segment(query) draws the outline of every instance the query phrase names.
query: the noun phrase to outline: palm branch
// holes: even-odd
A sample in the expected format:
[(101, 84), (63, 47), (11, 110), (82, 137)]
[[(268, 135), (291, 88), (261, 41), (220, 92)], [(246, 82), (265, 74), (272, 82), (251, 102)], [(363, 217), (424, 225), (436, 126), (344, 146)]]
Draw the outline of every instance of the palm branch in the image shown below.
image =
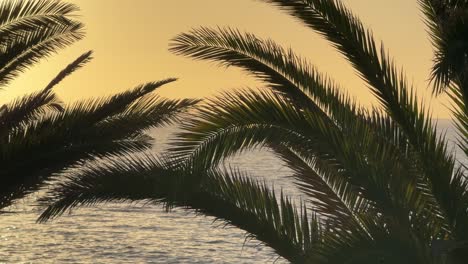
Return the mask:
[(314, 245), (316, 246), (319, 230), (314, 218), (307, 214), (307, 210), (303, 207), (300, 212), (290, 200), (282, 195), (278, 197), (263, 184), (248, 179), (245, 174), (233, 169), (214, 169), (202, 172), (193, 171), (173, 160), (147, 155), (139, 158), (119, 158), (108, 160), (103, 165), (93, 164), (81, 170), (72, 172), (67, 176), (68, 180), (61, 181), (41, 199), (42, 203), (51, 205), (42, 214), (38, 221), (42, 222), (55, 217), (77, 206), (88, 206), (103, 202), (132, 202), (144, 200), (148, 202), (165, 205), (168, 210), (174, 207), (179, 207), (205, 215), (215, 216), (218, 220), (248, 231), (256, 238), (275, 249), (279, 254), (293, 261), (302, 262), (306, 256), (306, 250)]
[(66, 47), (80, 39), (84, 36), (83, 28), (83, 24), (73, 18), (74, 13), (78, 10), (77, 6), (56, 0), (42, 0), (34, 1), (20, 0), (18, 1), (3, 1), (0, 5), (0, 85), (5, 86), (20, 73), (41, 59), (56, 52), (58, 49)]
[[(152, 143), (152, 138), (145, 135), (146, 129), (171, 123), (177, 119), (176, 115), (197, 102), (197, 100), (173, 100), (161, 98), (152, 93), (156, 88), (176, 80), (174, 78), (144, 84), (128, 91), (104, 98), (82, 101), (66, 106), (55, 95), (53, 88), (68, 76), (91, 60), (92, 52), (88, 51), (64, 68), (45, 88), (31, 94), (20, 97), (0, 107), (0, 182), (0, 209), (5, 208), (15, 201), (36, 190), (46, 183), (53, 174), (97, 158), (147, 149)], [(76, 21), (72, 18), (78, 8), (74, 5), (57, 1), (3, 1), (0, 6), (0, 85), (7, 85), (12, 79), (39, 60), (80, 39), (83, 35), (81, 22)]]
[[(27, 119), (17, 122), (8, 131), (2, 130), (1, 159), (2, 168), (1, 177), (3, 182), (1, 192), (3, 196), (1, 207), (5, 207), (15, 200), (37, 189), (53, 174), (96, 158), (144, 150), (152, 145), (152, 138), (145, 135), (146, 129), (170, 123), (176, 120), (176, 114), (185, 110), (197, 100), (172, 100), (161, 98), (150, 93), (159, 87), (174, 80), (174, 78), (158, 82), (148, 83), (129, 91), (106, 98), (77, 102), (58, 111), (39, 111), (36, 107)], [(19, 103), (17, 107), (4, 113), (10, 113), (19, 111), (29, 105)]]

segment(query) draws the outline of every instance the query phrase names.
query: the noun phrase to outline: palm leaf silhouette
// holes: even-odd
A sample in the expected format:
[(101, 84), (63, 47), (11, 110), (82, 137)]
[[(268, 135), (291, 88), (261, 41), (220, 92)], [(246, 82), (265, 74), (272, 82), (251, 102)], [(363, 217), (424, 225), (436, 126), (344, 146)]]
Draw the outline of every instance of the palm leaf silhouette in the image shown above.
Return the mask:
[[(5, 208), (26, 195), (39, 189), (55, 174), (95, 159), (118, 154), (128, 154), (134, 151), (147, 149), (152, 143), (152, 138), (144, 134), (146, 129), (167, 124), (177, 120), (176, 114), (183, 112), (198, 100), (171, 100), (158, 97), (151, 92), (163, 85), (173, 82), (173, 78), (141, 85), (131, 90), (105, 98), (82, 101), (69, 105), (64, 105), (54, 93), (53, 88), (65, 78), (83, 66), (91, 60), (93, 52), (89, 51), (80, 56), (65, 68), (45, 87), (37, 92), (18, 98), (0, 107), (0, 179), (2, 183), (0, 189), (0, 209)], [(72, 18), (78, 9), (75, 5), (53, 0), (21, 1), (3, 1), (0, 5), (0, 86), (6, 85), (20, 73), (33, 65), (41, 59), (82, 38), (84, 33), (82, 23)]]

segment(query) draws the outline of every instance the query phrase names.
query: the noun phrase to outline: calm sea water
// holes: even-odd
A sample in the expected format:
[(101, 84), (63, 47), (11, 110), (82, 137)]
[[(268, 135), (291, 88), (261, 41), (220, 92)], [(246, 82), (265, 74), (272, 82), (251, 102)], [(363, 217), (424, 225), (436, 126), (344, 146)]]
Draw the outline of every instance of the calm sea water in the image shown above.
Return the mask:
[[(157, 206), (128, 204), (108, 204), (93, 208), (81, 208), (48, 224), (34, 224), (39, 212), (34, 205), (34, 195), (8, 209), (9, 213), (0, 216), (0, 263), (273, 263), (285, 263), (270, 249), (260, 245), (258, 241), (245, 241), (244, 232), (236, 228), (219, 228), (220, 223), (214, 222), (212, 217), (197, 216), (181, 209), (167, 213)], [(239, 165), (251, 172), (254, 177), (263, 178), (277, 188), (282, 188), (288, 194), (297, 198), (300, 195), (288, 179), (292, 172), (270, 153), (263, 151), (252, 151), (233, 158), (230, 164)], [(158, 140), (154, 151), (162, 150), (166, 138), (174, 132), (173, 128), (153, 130)], [(441, 128), (447, 129), (448, 136), (453, 139), (455, 134), (447, 121), (440, 121)]]

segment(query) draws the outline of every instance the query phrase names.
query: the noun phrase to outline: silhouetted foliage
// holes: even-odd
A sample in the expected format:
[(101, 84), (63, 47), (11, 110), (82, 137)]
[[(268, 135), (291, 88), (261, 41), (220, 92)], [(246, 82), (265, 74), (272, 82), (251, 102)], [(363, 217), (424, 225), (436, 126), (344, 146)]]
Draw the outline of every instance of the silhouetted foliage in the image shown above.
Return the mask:
[[(66, 77), (85, 64), (91, 59), (92, 52), (87, 52), (79, 57), (56, 76), (44, 89), (16, 99), (0, 107), (0, 209), (8, 206), (13, 202), (36, 190), (42, 186), (55, 174), (95, 159), (120, 154), (127, 154), (149, 148), (152, 144), (152, 138), (144, 134), (145, 129), (166, 124), (175, 120), (177, 114), (194, 104), (197, 100), (167, 100), (151, 94), (157, 88), (176, 79), (170, 79), (144, 84), (133, 89), (110, 97), (88, 100), (66, 105), (61, 102), (52, 89)], [(6, 85), (19, 74), (43, 58), (80, 39), (84, 34), (81, 22), (72, 19), (72, 14), (78, 9), (74, 5), (57, 1), (44, 1), (3, 1), (0, 6), (0, 85)]]
[[(171, 146), (170, 157), (161, 160), (150, 156), (125, 162), (91, 166), (72, 175), (69, 180), (51, 191), (43, 201), (51, 204), (41, 216), (40, 222), (55, 217), (74, 207), (110, 201), (130, 201), (146, 199), (164, 204), (169, 207), (180, 206), (213, 216), (247, 231), (249, 235), (271, 247), (281, 256), (295, 263), (466, 263), (468, 242), (468, 185), (466, 169), (449, 150), (445, 136), (439, 134), (426, 106), (418, 100), (415, 92), (383, 46), (377, 44), (371, 31), (365, 27), (357, 17), (338, 0), (263, 0), (282, 9), (327, 39), (350, 63), (379, 101), (380, 106), (371, 110), (362, 107), (305, 59), (269, 40), (228, 28), (211, 29), (202, 27), (179, 35), (171, 42), (171, 51), (194, 59), (214, 61), (224, 66), (236, 66), (263, 81), (269, 90), (245, 90), (225, 93), (199, 106), (194, 116), (182, 124), (182, 130)], [(226, 159), (234, 154), (256, 147), (269, 148), (294, 171), (294, 180), (305, 199), (299, 207), (282, 194), (278, 195), (263, 184), (250, 180), (242, 173), (234, 169), (219, 167)], [(466, 102), (460, 77), (465, 61), (451, 61), (442, 48), (437, 51), (433, 75), (437, 93), (451, 87), (461, 135), (460, 145), (466, 152)], [(431, 35), (436, 39), (454, 28), (443, 26), (448, 22), (444, 12), (467, 13), (464, 1), (428, 1), (420, 1), (429, 22)], [(457, 34), (466, 38), (464, 20), (460, 18)], [(441, 13), (434, 5), (442, 3), (445, 11)], [(459, 56), (466, 60), (466, 55), (460, 51)]]

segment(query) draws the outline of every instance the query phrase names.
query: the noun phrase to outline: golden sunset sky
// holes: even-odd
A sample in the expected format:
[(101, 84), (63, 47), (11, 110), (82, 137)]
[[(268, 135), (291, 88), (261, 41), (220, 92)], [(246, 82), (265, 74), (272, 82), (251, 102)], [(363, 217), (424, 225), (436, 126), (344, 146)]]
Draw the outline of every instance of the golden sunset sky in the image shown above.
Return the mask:
[[(254, 33), (261, 38), (271, 38), (286, 47), (291, 47), (299, 54), (307, 58), (323, 72), (334, 78), (364, 105), (369, 106), (376, 102), (362, 81), (358, 78), (349, 64), (318, 35), (275, 7), (255, 0), (68, 0), (80, 6), (80, 18), (86, 25), (87, 36), (81, 41), (44, 61), (25, 73), (2, 92), (2, 99), (11, 98), (45, 86), (48, 81), (60, 70), (83, 52), (91, 49), (95, 51), (94, 60), (85, 67), (64, 81), (56, 90), (66, 103), (79, 99), (106, 95), (130, 88), (142, 83), (170, 77), (181, 78), (177, 82), (166, 86), (157, 92), (166, 97), (204, 97), (216, 94), (223, 90), (250, 87), (258, 87), (262, 85), (236, 68), (220, 68), (216, 64), (204, 61), (196, 61), (171, 54), (168, 50), (169, 40), (179, 33), (201, 26), (229, 26)], [(431, 64), (432, 50), (417, 0), (343, 0), (374, 32), (377, 38), (384, 41), (398, 65), (403, 66), (407, 73), (408, 78), (432, 107), (434, 118), (449, 118), (446, 98), (430, 99), (428, 78)]]

